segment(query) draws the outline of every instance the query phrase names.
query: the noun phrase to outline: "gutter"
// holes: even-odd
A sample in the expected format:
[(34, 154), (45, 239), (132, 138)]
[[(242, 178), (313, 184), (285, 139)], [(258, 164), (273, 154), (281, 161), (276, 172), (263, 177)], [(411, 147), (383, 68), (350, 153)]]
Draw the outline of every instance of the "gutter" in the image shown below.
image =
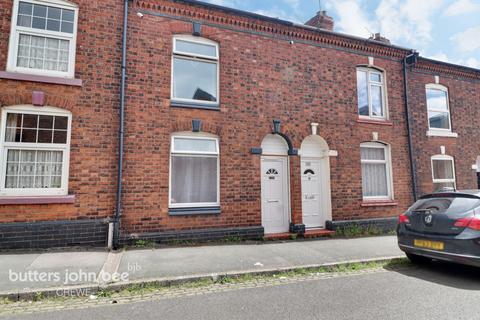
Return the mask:
[(404, 95), (404, 100), (406, 119), (407, 134), (408, 138), (409, 158), (410, 165), (411, 171), (412, 189), (412, 193), (414, 201), (418, 200), (417, 199), (417, 185), (416, 162), (415, 164), (413, 145), (411, 127), (412, 129), (410, 114), (409, 101), (408, 86), (407, 67), (415, 65), (417, 61), (418, 57), (418, 53), (412, 50), (409, 55), (405, 56), (403, 60), (403, 73)]
[(122, 50), (121, 73), (120, 101), (119, 112), (119, 126), (118, 147), (117, 182), (116, 202), (114, 220), (113, 243), (113, 249), (118, 249), (120, 233), (120, 227), (122, 212), (122, 200), (123, 178), (123, 168), (124, 146), (124, 129), (125, 107), (125, 96), (126, 74), (126, 52), (127, 40), (128, 18), (128, 10), (129, 0), (124, 0), (123, 32), (122, 39)]

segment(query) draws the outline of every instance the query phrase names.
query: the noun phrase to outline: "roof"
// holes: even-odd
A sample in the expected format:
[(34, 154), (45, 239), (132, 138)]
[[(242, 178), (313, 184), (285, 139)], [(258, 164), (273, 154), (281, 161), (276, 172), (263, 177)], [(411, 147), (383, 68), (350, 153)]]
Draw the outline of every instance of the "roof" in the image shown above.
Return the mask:
[[(401, 52), (406, 55), (416, 51), (414, 49), (386, 43), (365, 38), (355, 36), (339, 32), (321, 29), (315, 27), (263, 15), (247, 11), (232, 8), (197, 0), (169, 0), (172, 2), (192, 6), (202, 7), (207, 10), (212, 10), (219, 11), (236, 16), (252, 19), (296, 29), (300, 29), (308, 32), (313, 32), (320, 35), (337, 37), (347, 40), (352, 40), (357, 43), (361, 42), (363, 44), (376, 46), (377, 47), (390, 48), (393, 56), (403, 58)], [(480, 79), (480, 69), (477, 69), (461, 65), (446, 62), (423, 57), (418, 57), (422, 65), (417, 67), (435, 72), (442, 72), (476, 79)], [(156, 1), (154, 0), (136, 0), (140, 2)], [(334, 40), (327, 43), (335, 44)]]

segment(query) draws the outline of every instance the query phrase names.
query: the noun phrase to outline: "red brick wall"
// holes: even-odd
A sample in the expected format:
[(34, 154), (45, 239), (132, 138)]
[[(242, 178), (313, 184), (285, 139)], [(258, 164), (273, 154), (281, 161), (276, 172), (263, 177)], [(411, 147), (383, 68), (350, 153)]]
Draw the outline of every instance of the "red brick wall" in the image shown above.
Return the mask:
[[(421, 64), (418, 68), (409, 73), (409, 94), (412, 112), (413, 138), (418, 179), (418, 193), (423, 194), (432, 192), (434, 188), (432, 180), (431, 157), (440, 154), (440, 147), (445, 146), (446, 154), (454, 157), (457, 189), (477, 189), (477, 183), (476, 172), (472, 167), (480, 153), (480, 133), (478, 121), (480, 117), (480, 81), (466, 77), (459, 76), (440, 71), (436, 72), (425, 71)], [(448, 87), (452, 131), (458, 134), (458, 138), (446, 137), (427, 137), (428, 125), (425, 85), (435, 83), (435, 75), (439, 75), (439, 84)]]
[[(368, 63), (369, 52), (327, 49), (312, 41), (307, 44), (297, 42), (292, 44), (271, 33), (267, 36), (212, 26), (202, 25), (202, 36), (218, 42), (220, 47), (220, 111), (185, 109), (170, 107), (172, 35), (192, 32), (192, 23), (149, 14), (140, 19), (133, 11), (129, 18), (128, 82), (127, 95), (124, 215), (123, 225), (127, 232), (159, 231), (177, 229), (259, 225), (261, 221), (260, 202), (260, 156), (250, 154), (250, 147), (259, 147), (264, 136), (269, 133), (273, 118), (282, 120), (282, 129), (291, 139), (295, 148), (299, 148), (303, 139), (310, 134), (310, 122), (319, 122), (319, 133), (339, 155), (331, 158), (331, 180), (333, 220), (395, 216), (411, 204), (411, 185), (402, 89), (402, 65), (398, 59), (377, 57), (374, 64), (386, 70), (390, 119), (393, 126), (357, 123), (356, 65)], [(191, 130), (192, 118), (202, 119), (204, 131), (216, 133), (220, 136), (220, 174), (221, 214), (217, 216), (168, 216), (169, 149), (171, 132)], [(396, 206), (378, 207), (362, 207), (360, 159), (360, 142), (372, 140), (372, 132), (378, 132), (380, 140), (390, 144), (392, 149), (394, 191)], [(298, 222), (301, 217), (300, 179), (299, 159), (290, 156), (293, 221)], [(219, 21), (238, 20), (245, 24), (229, 24), (229, 28), (246, 30), (246, 19), (211, 10), (209, 14)], [(188, 20), (190, 16), (176, 9), (186, 7), (167, 1), (155, 1), (159, 8), (166, 4), (174, 10), (160, 12), (176, 15)], [(207, 10), (195, 8), (195, 15), (199, 16)], [(145, 5), (145, 9), (155, 11), (157, 7)]]
[[(0, 79), (0, 107), (18, 104), (30, 104), (32, 91), (37, 90), (45, 91), (46, 97), (46, 105), (63, 108), (72, 111), (72, 125), (69, 192), (77, 197), (74, 204), (29, 205), (0, 205), (0, 222), (75, 219), (112, 216), (114, 208), (116, 182), (116, 158), (118, 122), (118, 103), (121, 39), (123, 5), (122, 1), (110, 0), (95, 1), (77, 0), (79, 7), (79, 17), (77, 41), (75, 78), (83, 80), (83, 86), (79, 87)], [(0, 0), (0, 70), (4, 71), (6, 66), (11, 19), (12, 0)]]

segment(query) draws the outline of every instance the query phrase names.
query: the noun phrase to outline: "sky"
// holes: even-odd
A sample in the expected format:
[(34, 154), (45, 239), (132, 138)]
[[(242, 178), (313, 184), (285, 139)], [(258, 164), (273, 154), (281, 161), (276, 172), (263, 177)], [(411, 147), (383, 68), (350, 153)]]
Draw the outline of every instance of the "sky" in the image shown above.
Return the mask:
[(367, 38), (373, 33), (379, 32), (390, 40), (393, 44), (417, 50), (421, 56), (480, 69), (480, 0), (202, 0), (215, 4), (243, 10), (299, 23), (303, 23), (313, 16), (319, 9), (326, 10), (328, 15), (332, 16), (335, 21), (335, 31)]

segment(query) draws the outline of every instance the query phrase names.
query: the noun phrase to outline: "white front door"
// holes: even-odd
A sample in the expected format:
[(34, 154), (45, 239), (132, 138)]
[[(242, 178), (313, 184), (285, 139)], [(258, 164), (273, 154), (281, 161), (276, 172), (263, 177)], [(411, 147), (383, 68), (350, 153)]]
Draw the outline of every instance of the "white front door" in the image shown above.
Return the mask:
[(322, 186), (325, 172), (322, 172), (322, 159), (301, 159), (301, 169), (302, 177), (301, 175), (302, 203), (303, 222), (306, 228), (324, 228), (326, 217), (324, 206), (327, 205), (321, 202), (325, 198), (322, 193)]
[(261, 157), (261, 187), (262, 209), (262, 224), (265, 234), (288, 232), (289, 228), (288, 210), (289, 206), (288, 189), (288, 174), (287, 157)]

